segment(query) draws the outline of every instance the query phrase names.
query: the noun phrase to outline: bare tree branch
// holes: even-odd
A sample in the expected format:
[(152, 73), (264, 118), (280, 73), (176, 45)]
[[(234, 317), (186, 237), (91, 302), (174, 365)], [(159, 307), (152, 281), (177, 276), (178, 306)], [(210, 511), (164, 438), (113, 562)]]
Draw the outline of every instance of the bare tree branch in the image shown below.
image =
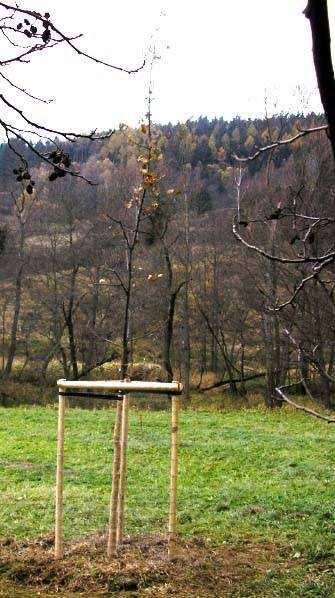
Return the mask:
[[(292, 343), (301, 353), (305, 355), (308, 359), (315, 367), (321, 376), (322, 376), (332, 383), (335, 383), (335, 379), (327, 373), (327, 372), (322, 366), (319, 361), (314, 354), (307, 351), (302, 347), (300, 343), (298, 343), (289, 330), (286, 327), (284, 330), (286, 334)], [(315, 352), (316, 347), (313, 351)]]
[(17, 90), (23, 93), (27, 96), (32, 99), (46, 104), (50, 103), (54, 100), (52, 99), (46, 99), (33, 95), (32, 93), (25, 89), (17, 85), (7, 77), (1, 72), (0, 71), (0, 76), (11, 86)]
[(318, 265), (319, 266), (314, 267), (314, 271), (308, 276), (302, 279), (296, 287), (294, 292), (289, 299), (273, 308), (268, 308), (272, 311), (280, 311), (285, 307), (293, 303), (299, 293), (310, 280), (317, 278), (320, 272), (325, 266), (330, 264), (334, 262), (334, 258), (329, 258), (329, 260), (326, 260)]
[[(13, 82), (11, 78), (4, 74), (3, 70), (16, 63), (28, 63), (33, 55), (55, 47), (61, 44), (65, 44), (75, 53), (105, 67), (129, 74), (136, 73), (144, 67), (145, 62), (133, 69), (129, 69), (98, 58), (79, 48), (75, 41), (82, 37), (82, 34), (71, 36), (66, 34), (55, 25), (48, 12), (42, 14), (37, 11), (22, 7), (17, 4), (13, 5), (0, 1), (0, 9), (6, 14), (0, 17), (0, 30), (9, 46), (15, 48), (9, 57), (0, 57), (0, 76), (9, 86), (35, 101), (46, 103), (51, 101), (34, 95), (31, 91)], [(115, 131), (109, 131), (104, 134), (97, 134), (95, 130), (87, 134), (69, 131), (58, 130), (30, 118), (16, 103), (9, 100), (4, 93), (0, 93), (0, 101), (10, 112), (9, 120), (5, 117), (1, 117), (0, 124), (4, 130), (10, 148), (19, 159), (24, 169), (13, 169), (19, 182), (23, 178), (31, 181), (28, 160), (23, 150), (15, 146), (13, 139), (18, 140), (41, 160), (51, 166), (53, 170), (49, 175), (50, 181), (68, 174), (74, 177), (78, 177), (91, 184), (93, 183), (70, 167), (71, 161), (69, 155), (64, 153), (51, 138), (47, 139), (57, 147), (57, 155), (44, 154), (36, 149), (30, 138), (25, 134), (34, 135), (44, 139), (44, 132), (63, 138), (67, 142), (73, 143), (79, 139), (86, 139), (92, 141), (108, 139)], [(18, 116), (34, 130), (28, 131), (21, 127), (10, 123)], [(33, 182), (27, 182), (28, 193), (32, 192)], [(21, 39), (26, 39), (26, 45), (22, 45)]]
[(279, 387), (276, 387), (276, 391), (282, 400), (294, 407), (295, 409), (300, 410), (308, 414), (325, 421), (328, 423), (335, 423), (335, 419), (319, 413), (311, 409), (298, 404), (293, 401), (289, 398), (287, 396), (283, 391), (283, 389), (302, 384), (302, 380), (299, 381), (293, 384)]
[(322, 263), (329, 260), (334, 261), (335, 259), (335, 251), (330, 251), (329, 253), (319, 256), (314, 256), (299, 258), (288, 258), (275, 255), (269, 253), (263, 249), (257, 246), (247, 242), (240, 234), (237, 228), (238, 224), (235, 220), (233, 223), (233, 233), (236, 238), (244, 245), (248, 248), (256, 252), (266, 258), (270, 260), (282, 263), (289, 264)]
[[(58, 35), (58, 39), (53, 40), (57, 42), (64, 42), (70, 46), (73, 51), (80, 55), (85, 57), (94, 62), (115, 70), (131, 74), (139, 72), (145, 66), (145, 61), (137, 67), (133, 69), (128, 69), (108, 62), (93, 56), (79, 49), (72, 41), (82, 35), (72, 37), (65, 34), (59, 29), (54, 24), (50, 19), (50, 15), (46, 13), (43, 15), (39, 12), (19, 7), (18, 5), (10, 5), (6, 3), (0, 2), (0, 7), (13, 13), (8, 18), (12, 19), (14, 15), (19, 14), (17, 15), (29, 16), (33, 18), (46, 29), (49, 29)], [(49, 39), (45, 42), (42, 36), (43, 44), (36, 44), (30, 47), (26, 53), (8, 60), (0, 61), (0, 65), (5, 65), (15, 61), (21, 61), (27, 55), (44, 48), (49, 41)], [(33, 38), (40, 37), (39, 31), (33, 32), (29, 29), (30, 36), (28, 36)], [(6, 17), (2, 19), (5, 21)]]
[(261, 154), (273, 151), (279, 147), (293, 143), (297, 140), (307, 135), (328, 130), (328, 125), (321, 125), (321, 126), (305, 129), (303, 129), (293, 136), (287, 139), (281, 139), (260, 148), (253, 154), (249, 156), (245, 157), (238, 156), (234, 153), (233, 158), (239, 162), (244, 163), (252, 161), (258, 158)]
[(229, 378), (222, 380), (220, 380), (208, 386), (203, 388), (198, 388), (202, 392), (206, 392), (219, 387), (233, 383), (245, 382), (251, 380), (259, 378), (266, 376), (266, 372), (259, 372), (261, 373), (256, 373), (248, 375), (243, 378), (239, 377), (240, 378), (229, 379)]

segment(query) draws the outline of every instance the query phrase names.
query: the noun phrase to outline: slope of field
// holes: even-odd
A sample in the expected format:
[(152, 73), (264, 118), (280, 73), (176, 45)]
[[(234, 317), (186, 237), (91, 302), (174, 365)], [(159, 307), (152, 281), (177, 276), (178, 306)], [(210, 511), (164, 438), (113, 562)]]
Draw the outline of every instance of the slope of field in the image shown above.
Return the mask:
[[(149, 585), (136, 580), (133, 590), (146, 595), (182, 595), (188, 584), (197, 588), (194, 595), (213, 595), (212, 583), (217, 583), (216, 596), (329, 596), (335, 593), (333, 577), (335, 532), (334, 449), (334, 427), (284, 409), (271, 413), (260, 409), (225, 413), (184, 411), (181, 415), (181, 430), (179, 496), (179, 528), (181, 536), (181, 558), (189, 565), (167, 564), (164, 560), (165, 548), (163, 533), (167, 516), (169, 444), (169, 412), (132, 411), (130, 422), (129, 462), (126, 504), (126, 530), (131, 536), (122, 558), (121, 575), (127, 561), (127, 551), (140, 580), (146, 578), (142, 568), (149, 563), (143, 554), (151, 554), (152, 570), (160, 571)], [(51, 563), (50, 552), (52, 545), (57, 411), (51, 408), (12, 408), (0, 410), (0, 548), (3, 595), (9, 595), (8, 583), (17, 589), (21, 583), (55, 590), (56, 573), (43, 578), (40, 562)], [(124, 591), (122, 581), (113, 589), (114, 570), (106, 568), (103, 533), (107, 523), (111, 476), (113, 411), (95, 411), (68, 409), (66, 418), (65, 531), (70, 554), (59, 567), (71, 566), (72, 575), (66, 574), (64, 579), (77, 579), (77, 587), (64, 580), (63, 589), (99, 591)], [(34, 561), (39, 561), (39, 575), (34, 578)], [(21, 573), (29, 559), (30, 575)], [(91, 546), (98, 561), (93, 567)], [(192, 564), (198, 562), (199, 577)], [(90, 584), (93, 569), (95, 586)]]

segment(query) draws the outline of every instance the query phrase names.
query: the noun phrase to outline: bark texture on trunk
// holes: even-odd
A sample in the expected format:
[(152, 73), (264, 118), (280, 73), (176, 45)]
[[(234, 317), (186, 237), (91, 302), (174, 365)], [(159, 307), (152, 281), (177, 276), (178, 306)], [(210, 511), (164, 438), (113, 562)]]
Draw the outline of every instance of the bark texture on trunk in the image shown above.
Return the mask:
[(320, 96), (322, 102), (329, 128), (328, 132), (330, 141), (332, 146), (333, 155), (335, 160), (335, 82), (331, 51), (331, 40), (328, 13), (327, 4), (327, 0), (309, 0), (306, 8), (304, 12), (310, 23), (313, 45), (313, 58)]

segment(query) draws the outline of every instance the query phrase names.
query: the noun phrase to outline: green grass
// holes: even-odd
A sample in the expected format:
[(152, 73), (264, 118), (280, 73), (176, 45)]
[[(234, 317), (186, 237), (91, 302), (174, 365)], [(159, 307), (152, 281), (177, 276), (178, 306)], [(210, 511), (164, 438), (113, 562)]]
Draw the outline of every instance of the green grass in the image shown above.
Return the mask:
[[(334, 487), (335, 443), (334, 428), (324, 423), (284, 409), (272, 413), (257, 409), (224, 413), (185, 411), (181, 413), (180, 437), (179, 514), (179, 532), (186, 536), (202, 536), (217, 544), (225, 542), (240, 544), (251, 539), (256, 542), (276, 541), (297, 565), (290, 573), (269, 570), (269, 578), (262, 581), (255, 595), (266, 595), (267, 586), (285, 588), (305, 588), (302, 595), (319, 596), (335, 595), (335, 588), (329, 572), (334, 568), (335, 544), (335, 492)], [(53, 531), (57, 411), (52, 408), (20, 408), (0, 409), (0, 537), (30, 538)], [(105, 410), (90, 411), (69, 408), (66, 414), (65, 535), (69, 539), (105, 528), (108, 518), (108, 506), (111, 480), (113, 411)], [(167, 516), (169, 459), (169, 412), (132, 411), (130, 425), (126, 503), (126, 531), (130, 533), (145, 533), (163, 530)], [(320, 580), (315, 573), (324, 568)], [(314, 573), (312, 577), (306, 574), (312, 569)]]

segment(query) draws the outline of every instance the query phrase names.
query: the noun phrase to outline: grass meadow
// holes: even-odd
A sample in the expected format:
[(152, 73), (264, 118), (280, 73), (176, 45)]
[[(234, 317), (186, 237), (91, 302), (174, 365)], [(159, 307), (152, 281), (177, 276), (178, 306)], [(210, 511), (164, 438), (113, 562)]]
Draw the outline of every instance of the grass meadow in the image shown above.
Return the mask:
[[(185, 538), (202, 537), (212, 546), (224, 545), (243, 549), (243, 544), (258, 547), (270, 542), (276, 547), (276, 553), (265, 574), (247, 581), (232, 595), (247, 596), (335, 596), (334, 568), (335, 558), (335, 449), (335, 427), (284, 408), (273, 412), (258, 408), (244, 411), (217, 412), (182, 410), (180, 418), (180, 457), (178, 514), (180, 535)], [(31, 539), (53, 532), (57, 410), (52, 407), (0, 408), (0, 538)], [(66, 539), (80, 538), (107, 527), (113, 453), (112, 437), (114, 410), (86, 410), (73, 408), (66, 411), (66, 441), (64, 515)], [(150, 534), (164, 531), (167, 517), (169, 474), (169, 410), (153, 411), (132, 409), (130, 419), (126, 508), (126, 534)]]

